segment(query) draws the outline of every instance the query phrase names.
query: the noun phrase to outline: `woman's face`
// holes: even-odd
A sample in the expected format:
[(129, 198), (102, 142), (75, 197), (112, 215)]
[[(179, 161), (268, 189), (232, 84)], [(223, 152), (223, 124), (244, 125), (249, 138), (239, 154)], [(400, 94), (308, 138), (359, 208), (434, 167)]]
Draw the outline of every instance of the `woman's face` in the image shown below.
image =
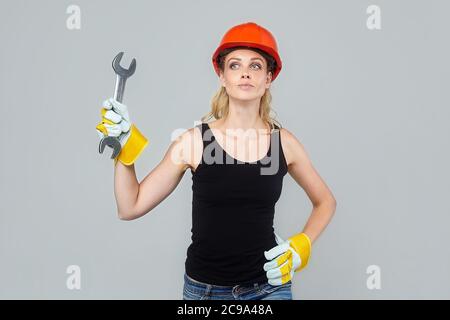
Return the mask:
[[(253, 50), (245, 49), (238, 49), (226, 54), (224, 65), (224, 72), (220, 72), (220, 81), (225, 88), (229, 96), (241, 100), (251, 100), (260, 99), (264, 94), (266, 89), (270, 88), (272, 74), (267, 72), (267, 63), (263, 56)], [(252, 86), (246, 87), (242, 86), (242, 84), (249, 84)]]

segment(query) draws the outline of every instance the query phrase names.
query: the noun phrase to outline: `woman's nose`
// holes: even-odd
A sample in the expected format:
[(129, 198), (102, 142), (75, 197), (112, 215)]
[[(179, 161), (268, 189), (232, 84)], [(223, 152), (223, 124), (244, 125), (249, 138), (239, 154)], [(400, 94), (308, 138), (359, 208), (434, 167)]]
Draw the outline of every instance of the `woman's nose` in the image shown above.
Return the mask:
[(242, 77), (247, 78), (251, 77), (250, 76), (249, 67), (245, 68), (242, 70)]

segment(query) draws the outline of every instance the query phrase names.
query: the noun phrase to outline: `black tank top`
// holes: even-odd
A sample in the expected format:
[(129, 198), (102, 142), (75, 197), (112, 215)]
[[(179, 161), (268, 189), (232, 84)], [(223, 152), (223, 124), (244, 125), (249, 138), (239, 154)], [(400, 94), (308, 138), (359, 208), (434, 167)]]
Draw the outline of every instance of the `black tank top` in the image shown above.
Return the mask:
[(279, 126), (272, 130), (268, 151), (263, 158), (255, 162), (242, 162), (232, 157), (219, 146), (207, 122), (198, 125), (203, 137), (203, 152), (202, 159), (195, 172), (191, 170), (193, 183), (192, 214), (192, 242), (188, 248), (185, 268), (187, 275), (198, 281), (216, 285), (231, 286), (239, 284), (244, 285), (267, 282), (267, 278), (263, 266), (267, 261), (263, 253), (276, 245), (273, 224), (275, 205), (281, 195), (283, 178), (287, 171), (287, 165), (281, 145)]

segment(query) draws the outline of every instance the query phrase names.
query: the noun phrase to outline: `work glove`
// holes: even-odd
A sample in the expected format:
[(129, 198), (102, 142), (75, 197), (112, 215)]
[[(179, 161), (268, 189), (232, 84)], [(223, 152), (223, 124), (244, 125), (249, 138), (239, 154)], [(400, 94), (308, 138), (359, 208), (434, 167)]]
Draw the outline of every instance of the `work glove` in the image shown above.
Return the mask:
[(290, 281), (293, 277), (294, 273), (303, 269), (308, 263), (311, 251), (311, 242), (308, 236), (304, 233), (297, 234), (291, 237), (286, 241), (275, 233), (277, 245), (268, 251), (264, 252), (266, 259), (271, 261), (264, 264), (263, 268), (266, 272), (269, 284), (276, 286), (284, 284)]
[(120, 160), (125, 165), (129, 165), (133, 164), (148, 144), (147, 138), (143, 135), (131, 121), (129, 115), (127, 106), (117, 101), (113, 98), (109, 98), (103, 102), (103, 108), (101, 109), (102, 121), (96, 126), (96, 130), (100, 138), (103, 138), (109, 136), (117, 137), (122, 147), (120, 152), (115, 159), (115, 163)]

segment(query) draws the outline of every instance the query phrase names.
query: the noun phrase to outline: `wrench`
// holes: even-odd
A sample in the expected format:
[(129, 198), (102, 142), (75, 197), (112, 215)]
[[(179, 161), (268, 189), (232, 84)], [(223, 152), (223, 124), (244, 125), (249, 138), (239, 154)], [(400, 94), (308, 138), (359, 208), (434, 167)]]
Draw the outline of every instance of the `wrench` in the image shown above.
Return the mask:
[[(114, 99), (119, 102), (122, 102), (125, 86), (126, 80), (134, 74), (136, 67), (136, 60), (134, 57), (128, 69), (126, 69), (120, 66), (120, 62), (122, 58), (124, 52), (120, 52), (115, 57), (112, 62), (112, 67), (116, 74), (116, 81), (115, 86)], [(105, 146), (110, 146), (113, 150), (111, 157), (113, 160), (120, 153), (121, 149), (121, 145), (118, 137), (108, 136), (102, 138), (99, 144), (99, 153), (103, 153)]]

